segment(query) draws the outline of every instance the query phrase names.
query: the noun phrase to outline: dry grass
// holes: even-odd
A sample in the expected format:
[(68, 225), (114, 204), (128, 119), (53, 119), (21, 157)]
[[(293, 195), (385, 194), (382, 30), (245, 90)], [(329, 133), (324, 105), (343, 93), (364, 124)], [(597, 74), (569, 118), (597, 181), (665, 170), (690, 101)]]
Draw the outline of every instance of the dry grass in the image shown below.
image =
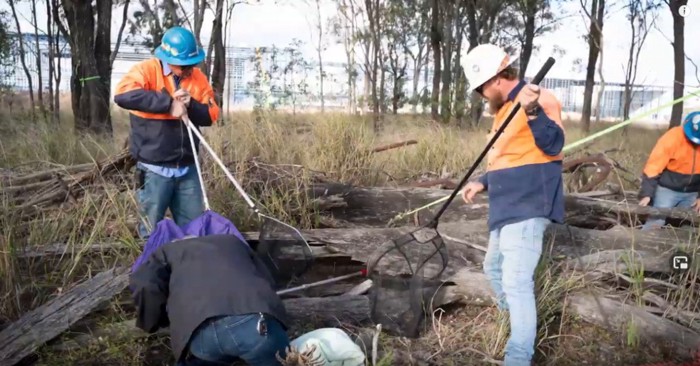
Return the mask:
[[(328, 173), (331, 179), (362, 185), (394, 185), (409, 182), (426, 175), (440, 176), (449, 171), (460, 177), (485, 145), (487, 125), (475, 131), (435, 124), (420, 116), (388, 117), (383, 132), (376, 137), (368, 120), (337, 114), (315, 115), (276, 115), (257, 122), (250, 114), (229, 115), (224, 125), (206, 129), (205, 134), (225, 162), (238, 163), (235, 172), (245, 186), (249, 183), (242, 162), (253, 159), (272, 164), (293, 164)], [(113, 187), (106, 196), (86, 196), (78, 205), (28, 223), (21, 223), (4, 199), (0, 203), (0, 327), (51, 298), (86, 275), (119, 264), (131, 264), (139, 252), (130, 222), (136, 213), (133, 191), (119, 192)], [(567, 314), (561, 302), (568, 291), (582, 285), (578, 278), (558, 276), (552, 268), (542, 268), (538, 276), (540, 323), (538, 358), (545, 364), (569, 365), (585, 359), (591, 364), (614, 364), (655, 360), (660, 356), (651, 349), (626, 349), (624, 339), (582, 323)], [(114, 115), (116, 138), (111, 142), (89, 137), (76, 137), (66, 118), (59, 126), (30, 126), (19, 116), (0, 116), (0, 173), (5, 169), (27, 170), (89, 162), (118, 151), (123, 145), (128, 129), (124, 112)], [(449, 314), (436, 313), (431, 322), (432, 330), (420, 340), (383, 339), (386, 347), (406, 350), (444, 365), (477, 365), (486, 358), (500, 358), (508, 333), (507, 317), (490, 308), (458, 310)], [(113, 338), (77, 352), (42, 352), (41, 364), (81, 365), (96, 361), (117, 365), (159, 364), (170, 355), (162, 340), (137, 341)], [(600, 139), (586, 149), (595, 152), (615, 148), (619, 150), (608, 154), (637, 175), (660, 132), (629, 128), (625, 137), (618, 131)], [(253, 222), (242, 201), (218, 168), (204, 153), (205, 181), (213, 209), (231, 218), (242, 229), (249, 229)], [(304, 228), (313, 227), (317, 215), (298, 193), (276, 191), (262, 192), (266, 208), (274, 215)], [(36, 260), (18, 259), (15, 254), (21, 247), (67, 242), (70, 252), (63, 256)], [(84, 254), (90, 244), (106, 241), (123, 243), (126, 249), (93, 256)], [(405, 139), (417, 139), (419, 144), (377, 154), (368, 153), (373, 146)], [(126, 317), (128, 311), (115, 303), (97, 322), (109, 322)], [(572, 142), (584, 136), (573, 124), (567, 122), (567, 142)], [(390, 354), (382, 363), (392, 364)]]

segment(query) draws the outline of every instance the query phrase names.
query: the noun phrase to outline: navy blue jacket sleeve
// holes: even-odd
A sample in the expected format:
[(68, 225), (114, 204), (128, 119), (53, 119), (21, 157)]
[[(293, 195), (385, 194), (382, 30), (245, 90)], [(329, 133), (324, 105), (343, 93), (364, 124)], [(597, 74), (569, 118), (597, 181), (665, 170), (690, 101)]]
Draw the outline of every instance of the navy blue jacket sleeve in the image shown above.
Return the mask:
[(485, 190), (488, 190), (488, 173), (486, 173), (477, 179), (483, 185)]
[(533, 134), (537, 146), (547, 155), (554, 156), (561, 153), (565, 142), (563, 130), (559, 125), (548, 117), (541, 108), (539, 112), (535, 118), (528, 121), (528, 124)]
[(169, 95), (159, 92), (140, 89), (125, 92), (114, 96), (114, 102), (119, 106), (125, 109), (151, 113), (168, 113), (171, 105), (172, 99)]
[(137, 64), (121, 79), (116, 88), (114, 95), (114, 102), (121, 107), (126, 109), (150, 113), (168, 113), (172, 102), (171, 96), (160, 91), (149, 90), (147, 86), (149, 83), (149, 75), (142, 64)]
[(190, 119), (195, 125), (207, 127), (213, 124), (209, 111), (209, 106), (205, 104), (201, 103), (192, 98), (191, 97), (190, 102), (188, 109), (188, 115)]
[(166, 306), (169, 293), (169, 286), (170, 270), (162, 250), (157, 250), (148, 260), (137, 268), (130, 276), (130, 287), (133, 293), (133, 298), (137, 312), (136, 326), (149, 333), (154, 333), (160, 328), (165, 328), (169, 326), (169, 319), (167, 313)]

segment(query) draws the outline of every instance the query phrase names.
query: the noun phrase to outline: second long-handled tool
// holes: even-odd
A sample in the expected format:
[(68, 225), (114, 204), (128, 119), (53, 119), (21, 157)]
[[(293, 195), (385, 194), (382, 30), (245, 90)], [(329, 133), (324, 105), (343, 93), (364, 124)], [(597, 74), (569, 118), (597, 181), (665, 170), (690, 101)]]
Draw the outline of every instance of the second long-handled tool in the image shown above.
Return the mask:
[[(387, 270), (394, 273), (407, 272), (413, 277), (408, 285), (415, 291), (419, 291), (425, 278), (421, 278), (423, 271), (428, 270), (433, 274), (427, 282), (434, 282), (448, 265), (448, 256), (446, 247), (442, 238), (437, 230), (439, 219), (482, 161), (490, 149), (521, 108), (519, 101), (513, 107), (510, 113), (449, 197), (442, 207), (428, 224), (389, 242), (383, 244), (372, 253), (367, 261), (367, 268), (357, 272), (285, 290), (281, 293), (291, 292), (308, 288), (332, 283), (358, 276), (367, 276), (371, 274), (371, 270), (377, 266), (387, 253), (394, 251), (400, 253), (399, 257), (404, 259), (406, 263), (400, 263), (394, 257), (382, 266), (383, 270)], [(550, 57), (532, 80), (532, 84), (539, 84), (556, 61)], [(432, 244), (432, 248), (428, 247), (426, 252), (426, 244)], [(439, 254), (440, 261), (434, 261)], [(414, 267), (411, 262), (417, 263)], [(416, 296), (411, 295), (412, 299)]]

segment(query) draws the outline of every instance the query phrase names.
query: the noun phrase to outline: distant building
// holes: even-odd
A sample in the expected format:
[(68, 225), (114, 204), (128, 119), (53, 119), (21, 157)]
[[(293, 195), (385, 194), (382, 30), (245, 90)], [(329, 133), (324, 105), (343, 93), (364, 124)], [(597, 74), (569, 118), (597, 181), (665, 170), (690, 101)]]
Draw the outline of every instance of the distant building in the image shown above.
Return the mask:
[[(318, 109), (321, 103), (319, 73), (315, 59), (307, 57), (303, 58), (294, 49), (269, 47), (261, 48), (227, 47), (227, 63), (226, 86), (223, 92), (223, 110), (251, 110), (257, 103), (289, 109)], [(324, 63), (324, 104), (327, 109), (342, 110), (349, 104), (346, 63)], [(583, 108), (584, 80), (545, 78), (541, 85), (553, 91), (560, 99), (564, 113), (571, 119), (577, 119)], [(672, 89), (664, 87), (634, 85), (630, 116), (634, 116), (654, 109), (671, 100)], [(112, 93), (118, 82), (136, 62), (152, 57), (152, 52), (137, 44), (123, 42), (113, 66), (111, 85)], [(619, 120), (623, 117), (624, 94), (624, 84), (606, 82), (600, 106), (600, 119), (605, 120)], [(19, 50), (16, 46), (12, 55), (14, 59), (9, 67), (0, 68), (0, 85), (5, 85), (16, 91), (28, 91), (28, 82), (19, 57)], [(60, 57), (54, 58), (60, 66), (61, 75), (59, 87), (62, 92), (68, 92), (70, 88), (71, 67), (70, 60), (70, 47), (64, 38), (59, 37)], [(32, 77), (34, 88), (38, 85), (38, 70), (35, 53), (36, 44), (34, 35), (26, 34), (23, 37), (26, 56), (25, 60)], [(48, 62), (49, 56), (47, 36), (39, 35), (43, 87), (48, 88)], [(670, 115), (670, 107), (646, 117), (646, 124), (666, 124)], [(419, 75), (418, 90), (431, 89), (432, 79), (432, 68), (423, 69)], [(412, 94), (412, 68), (408, 65), (404, 92), (409, 98)], [(363, 95), (363, 75), (358, 65), (356, 85), (358, 99)], [(593, 94), (593, 110), (595, 111), (600, 86), (597, 82)], [(405, 104), (400, 112), (408, 112), (413, 107)], [(389, 76), (385, 85), (390, 88)], [(259, 74), (259, 70), (266, 70), (266, 74)], [(695, 104), (699, 106), (700, 102), (696, 97)], [(389, 89), (386, 98), (391, 98)]]

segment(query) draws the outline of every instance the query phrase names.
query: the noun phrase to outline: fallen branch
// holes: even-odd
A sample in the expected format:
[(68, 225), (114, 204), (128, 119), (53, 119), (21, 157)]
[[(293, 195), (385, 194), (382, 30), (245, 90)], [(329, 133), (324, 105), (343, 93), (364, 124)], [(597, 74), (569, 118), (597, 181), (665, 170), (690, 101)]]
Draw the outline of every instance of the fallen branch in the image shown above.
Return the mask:
[(665, 316), (679, 321), (698, 332), (700, 332), (700, 314), (694, 312), (678, 309), (660, 296), (648, 291), (645, 291), (641, 298), (657, 306)]
[(100, 178), (105, 178), (130, 169), (135, 163), (128, 151), (124, 150), (118, 154), (93, 164), (84, 164), (74, 167), (69, 167), (58, 169), (52, 169), (44, 172), (34, 173), (22, 177), (10, 178), (9, 182), (11, 185), (8, 190), (2, 189), (2, 194), (8, 196), (8, 200), (15, 205), (14, 210), (19, 213), (30, 216), (53, 204), (65, 202), (68, 198), (75, 200), (83, 194), (86, 188), (91, 185)]
[(406, 140), (408, 141), (404, 141), (377, 147), (371, 150), (372, 153), (376, 153), (381, 152), (406, 146), (413, 145), (419, 143), (415, 140)]

